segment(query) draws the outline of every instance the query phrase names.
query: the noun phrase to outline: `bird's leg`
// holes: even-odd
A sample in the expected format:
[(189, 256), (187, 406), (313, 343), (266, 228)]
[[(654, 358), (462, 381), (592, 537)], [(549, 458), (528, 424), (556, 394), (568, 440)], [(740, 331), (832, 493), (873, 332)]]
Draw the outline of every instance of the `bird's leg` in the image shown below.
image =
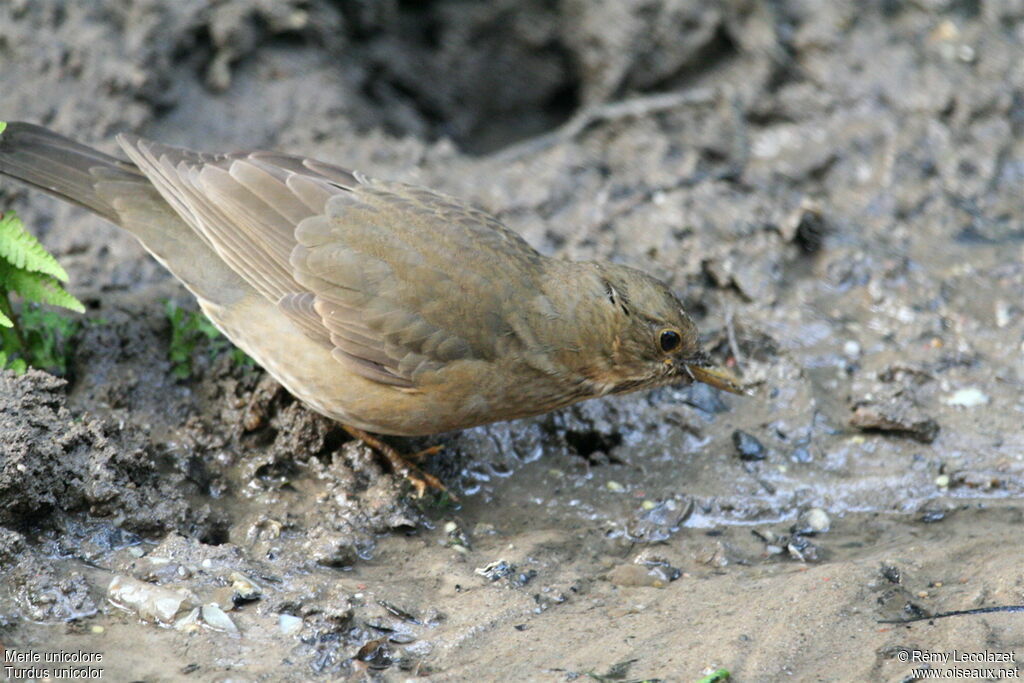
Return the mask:
[(402, 476), (410, 482), (416, 491), (418, 497), (422, 497), (428, 489), (434, 489), (444, 493), (454, 500), (458, 500), (437, 477), (421, 470), (417, 465), (412, 463), (410, 459), (419, 461), (441, 450), (441, 446), (435, 446), (424, 450), (410, 456), (404, 456), (392, 447), (361, 429), (342, 424), (343, 429), (354, 438), (358, 439), (386, 458), (394, 471)]
[(422, 463), (428, 459), (431, 456), (435, 455), (443, 450), (444, 446), (440, 444), (432, 446), (414, 453), (403, 456), (406, 460), (414, 461), (418, 463)]

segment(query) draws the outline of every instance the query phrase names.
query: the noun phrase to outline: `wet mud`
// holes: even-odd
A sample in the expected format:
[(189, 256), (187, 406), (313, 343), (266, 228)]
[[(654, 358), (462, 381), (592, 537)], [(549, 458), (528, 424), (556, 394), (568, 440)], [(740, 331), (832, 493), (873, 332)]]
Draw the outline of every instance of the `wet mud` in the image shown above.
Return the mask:
[[(0, 5), (0, 119), (37, 121), (114, 153), (120, 130), (203, 149), (268, 148), (304, 153), (374, 175), (432, 186), (492, 212), (547, 254), (574, 259), (608, 259), (641, 268), (671, 283), (694, 314), (711, 355), (744, 378), (750, 397), (727, 396), (705, 386), (680, 387), (586, 403), (538, 418), (392, 444), (410, 452), (441, 443), (428, 466), (461, 500), (416, 499), (379, 457), (291, 398), (259, 369), (200, 342), (187, 379), (174, 373), (166, 300), (193, 309), (187, 293), (126, 234), (85, 212), (4, 182), (0, 207), (15, 209), (68, 269), (72, 291), (88, 305), (66, 376), (0, 374), (0, 642), (10, 650), (98, 652), (107, 680), (305, 680), (323, 678), (462, 680), (696, 680), (709, 668), (725, 667), (738, 680), (905, 680), (916, 666), (906, 653), (992, 652), (1024, 658), (1019, 613), (998, 612), (892, 624), (887, 621), (1024, 602), (1021, 495), (1024, 490), (1024, 210), (1019, 189), (1024, 178), (1024, 11), (1013, 2), (618, 2), (614, 0), (333, 3), (325, 0), (89, 3), (15, 0)], [(932, 669), (976, 666), (928, 661)]]

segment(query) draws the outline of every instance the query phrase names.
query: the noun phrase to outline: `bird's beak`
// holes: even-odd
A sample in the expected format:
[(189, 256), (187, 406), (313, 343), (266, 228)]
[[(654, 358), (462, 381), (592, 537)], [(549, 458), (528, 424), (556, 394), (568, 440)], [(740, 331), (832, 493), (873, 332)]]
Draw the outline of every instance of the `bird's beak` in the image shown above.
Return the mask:
[(742, 387), (739, 379), (723, 368), (711, 366), (691, 365), (687, 365), (686, 367), (689, 374), (696, 380), (726, 392), (741, 395), (747, 395)]
[(693, 380), (707, 384), (720, 390), (739, 395), (746, 395), (739, 379), (730, 372), (718, 366), (713, 365), (708, 355), (701, 350), (688, 357), (677, 359), (677, 367)]

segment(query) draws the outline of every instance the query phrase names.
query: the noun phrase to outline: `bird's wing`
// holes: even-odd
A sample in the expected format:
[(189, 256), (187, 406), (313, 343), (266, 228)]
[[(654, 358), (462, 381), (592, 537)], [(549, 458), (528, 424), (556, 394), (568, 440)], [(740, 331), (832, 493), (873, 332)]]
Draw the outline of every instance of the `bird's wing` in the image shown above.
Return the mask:
[(218, 155), (202, 154), (138, 139), (121, 138), (123, 148), (176, 211), (231, 268), (293, 320), (311, 338), (332, 349), (333, 358), (370, 380), (399, 387), (415, 387), (423, 375), (457, 359), (492, 359), (518, 342), (518, 314), (522, 297), (536, 293), (541, 256), (521, 238), (490, 215), (432, 191), (402, 184), (382, 182), (313, 159), (263, 152)]

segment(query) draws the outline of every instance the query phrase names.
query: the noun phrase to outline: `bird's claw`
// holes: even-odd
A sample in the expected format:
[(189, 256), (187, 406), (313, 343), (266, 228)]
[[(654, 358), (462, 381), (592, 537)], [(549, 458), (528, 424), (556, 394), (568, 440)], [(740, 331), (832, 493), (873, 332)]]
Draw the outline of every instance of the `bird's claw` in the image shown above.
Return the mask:
[(404, 456), (394, 448), (364, 431), (347, 425), (342, 426), (351, 436), (358, 439), (387, 459), (394, 472), (400, 475), (410, 483), (415, 491), (417, 498), (422, 498), (430, 488), (446, 495), (452, 500), (458, 502), (458, 497), (454, 494), (435, 476), (422, 470), (413, 461), (420, 462), (442, 450), (442, 446), (438, 445), (423, 450), (409, 456)]

